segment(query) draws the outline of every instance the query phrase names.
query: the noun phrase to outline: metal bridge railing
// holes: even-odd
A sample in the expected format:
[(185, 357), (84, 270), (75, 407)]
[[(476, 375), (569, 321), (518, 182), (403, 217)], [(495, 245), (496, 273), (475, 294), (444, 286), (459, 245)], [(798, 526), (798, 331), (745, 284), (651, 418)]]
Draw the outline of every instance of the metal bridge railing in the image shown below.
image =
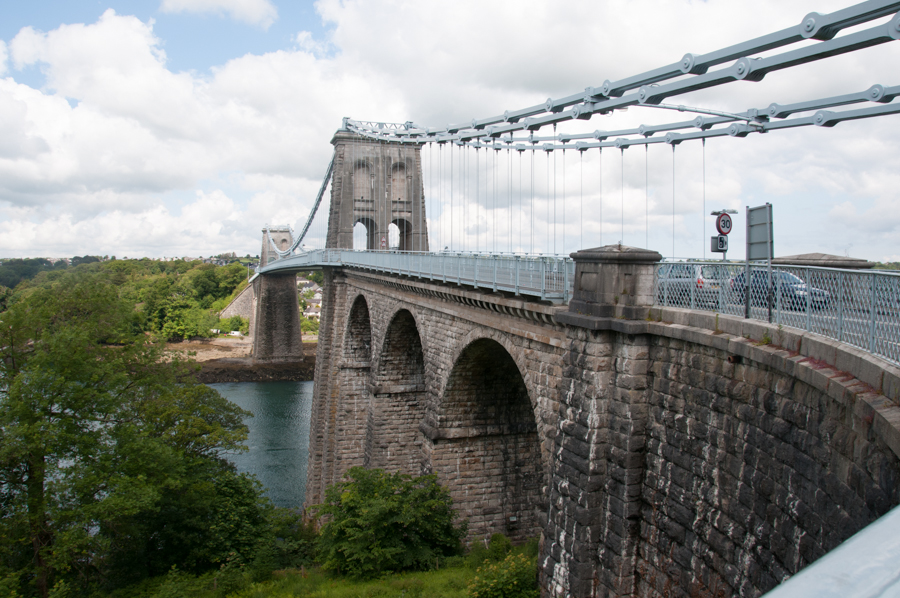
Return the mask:
[(881, 271), (859, 271), (814, 267), (773, 266), (770, 280), (767, 266), (751, 265), (749, 278), (745, 273), (743, 263), (699, 262), (663, 262), (656, 267), (654, 283), (655, 305), (684, 307), (746, 317), (809, 331), (858, 347), (895, 363), (900, 363), (900, 274)]
[(532, 256), (441, 252), (358, 251), (337, 249), (322, 249), (279, 259), (259, 271), (272, 272), (283, 270), (300, 270), (321, 267), (347, 267), (407, 276), (494, 291), (509, 292), (558, 303), (567, 303), (572, 295), (575, 265), (571, 258), (562, 256)]

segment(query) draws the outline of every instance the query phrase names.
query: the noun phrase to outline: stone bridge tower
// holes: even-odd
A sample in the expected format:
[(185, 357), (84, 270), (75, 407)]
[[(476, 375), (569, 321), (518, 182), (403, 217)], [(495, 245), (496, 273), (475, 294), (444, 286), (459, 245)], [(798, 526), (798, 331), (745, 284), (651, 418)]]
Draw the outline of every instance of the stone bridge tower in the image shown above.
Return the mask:
[[(346, 130), (339, 130), (332, 140), (335, 150), (335, 163), (332, 178), (332, 192), (326, 247), (352, 249), (354, 227), (361, 222), (366, 228), (366, 250), (429, 251), (422, 173), (420, 145), (385, 142), (368, 139)], [(390, 235), (391, 224), (396, 226), (399, 242)]]
[(272, 243), (281, 251), (286, 251), (293, 243), (293, 237), (291, 229), (289, 225), (268, 225), (262, 231), (262, 244), (260, 256), (260, 267), (263, 267), (280, 258), (278, 254), (272, 250)]
[[(272, 273), (256, 277), (253, 283), (251, 301), (253, 307), (250, 319), (250, 330), (253, 340), (253, 358), (256, 363), (275, 362), (286, 363), (302, 361), (303, 355), (298, 299), (297, 278), (294, 272)], [(259, 266), (264, 267), (280, 258), (271, 246), (283, 251), (287, 250), (293, 243), (292, 231), (288, 225), (268, 226), (262, 230), (262, 243)]]

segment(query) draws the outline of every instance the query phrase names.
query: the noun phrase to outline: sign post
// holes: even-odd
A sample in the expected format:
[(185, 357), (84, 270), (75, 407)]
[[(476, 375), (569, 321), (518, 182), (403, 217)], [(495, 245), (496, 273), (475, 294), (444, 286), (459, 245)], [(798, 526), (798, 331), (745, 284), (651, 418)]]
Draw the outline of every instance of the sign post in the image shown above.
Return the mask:
[(767, 287), (766, 292), (769, 322), (771, 322), (772, 308), (772, 274), (771, 263), (773, 256), (773, 221), (772, 204), (768, 203), (754, 208), (747, 207), (747, 249), (745, 261), (745, 318), (750, 318), (750, 261), (766, 259), (767, 263)]
[(736, 210), (725, 209), (711, 212), (711, 215), (717, 216), (716, 223), (716, 228), (720, 235), (711, 237), (711, 252), (723, 254), (722, 260), (725, 261), (728, 248), (728, 239), (727, 235), (733, 230), (733, 222), (730, 214), (737, 214)]

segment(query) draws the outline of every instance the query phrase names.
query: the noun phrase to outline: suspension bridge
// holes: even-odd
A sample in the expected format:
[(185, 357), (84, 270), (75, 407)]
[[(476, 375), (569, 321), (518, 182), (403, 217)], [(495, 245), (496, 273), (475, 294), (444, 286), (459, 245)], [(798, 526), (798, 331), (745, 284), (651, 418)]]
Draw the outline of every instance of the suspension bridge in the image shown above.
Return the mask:
[[(688, 54), (671, 64), (531, 106), (445, 126), (344, 120), (331, 141), (335, 151), (307, 220), (296, 236), (289, 226), (265, 227), (252, 322), (255, 359), (289, 361), (301, 353), (294, 272), (319, 268), (326, 274), (317, 358), (307, 504), (321, 502), (326, 487), (355, 465), (438, 475), (469, 522), (469, 542), (500, 531), (519, 541), (541, 533), (541, 587), (544, 596), (756, 596), (771, 590), (900, 503), (900, 277), (885, 273), (785, 268), (760, 290), (755, 272), (717, 263), (686, 262), (687, 285), (674, 274), (678, 147), (699, 143), (705, 198), (706, 139), (775, 135), (800, 127), (830, 128), (852, 120), (897, 117), (896, 64), (885, 64), (884, 80), (837, 95), (723, 110), (700, 106), (701, 90), (763, 83), (766, 75), (900, 40), (900, 2), (871, 0), (831, 13), (805, 15), (797, 25), (705, 54)], [(650, 154), (652, 146), (671, 148), (673, 244), (669, 255), (623, 243), (641, 236), (632, 226), (626, 231), (626, 213), (644, 212), (643, 246), (651, 246)], [(625, 152), (643, 146), (644, 202), (624, 195)], [(627, 110), (648, 114), (647, 124), (595, 130), (591, 119)], [(822, 571), (811, 587), (828, 592), (835, 577), (862, 585), (860, 571)], [(602, 161), (619, 161), (619, 184), (612, 183)], [(867, 545), (875, 553), (892, 549), (871, 539)], [(875, 574), (896, 585), (887, 567)]]

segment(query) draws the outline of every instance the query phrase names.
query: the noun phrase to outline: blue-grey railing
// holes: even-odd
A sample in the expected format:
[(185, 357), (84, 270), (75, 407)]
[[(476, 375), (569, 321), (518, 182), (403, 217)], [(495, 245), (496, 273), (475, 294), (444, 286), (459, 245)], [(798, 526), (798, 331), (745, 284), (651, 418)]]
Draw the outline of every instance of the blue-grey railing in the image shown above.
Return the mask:
[(571, 258), (563, 256), (536, 256), (442, 252), (359, 251), (339, 249), (320, 249), (280, 259), (262, 268), (259, 273), (309, 269), (321, 267), (346, 267), (406, 276), (487, 290), (508, 292), (558, 303), (567, 303), (571, 297), (574, 278), (575, 264)]
[(668, 262), (657, 265), (654, 284), (656, 305), (684, 307), (746, 317), (809, 331), (858, 347), (895, 363), (900, 363), (900, 273), (791, 266), (772, 266), (771, 282), (766, 265), (750, 265), (749, 292), (743, 263), (699, 262)]

